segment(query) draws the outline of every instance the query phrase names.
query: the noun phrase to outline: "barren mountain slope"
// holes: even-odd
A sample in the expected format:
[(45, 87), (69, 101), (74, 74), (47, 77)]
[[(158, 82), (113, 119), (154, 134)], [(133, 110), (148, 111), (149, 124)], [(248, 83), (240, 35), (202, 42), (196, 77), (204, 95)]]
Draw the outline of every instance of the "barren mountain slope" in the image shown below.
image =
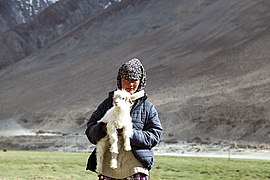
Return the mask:
[(221, 140), (226, 141), (237, 141), (261, 143), (270, 143), (270, 71), (270, 49), (270, 10), (270, 2), (266, 0), (251, 1), (253, 0), (193, 0), (185, 1), (173, 0), (167, 1), (158, 0), (138, 1), (132, 4), (86, 22), (67, 35), (49, 44), (34, 54), (27, 57), (22, 61), (0, 71), (0, 117), (3, 125), (0, 133), (11, 133), (8, 128), (12, 129), (11, 122), (21, 126), (26, 130), (47, 130), (65, 132), (75, 132), (84, 133), (86, 118), (107, 95), (107, 92), (114, 89), (116, 85), (115, 81), (118, 68), (123, 62), (132, 57), (137, 57), (141, 59), (146, 68), (148, 77), (147, 90), (149, 98), (157, 107), (164, 129), (163, 140), (167, 142), (185, 140), (189, 140), (198, 137), (205, 141)]
[(21, 24), (26, 23), (33, 17), (40, 13), (41, 12), (46, 8), (54, 3), (55, 3), (55, 1), (45, 0), (36, 1), (28, 0), (10, 0), (8, 1), (4, 0), (0, 0), (0, 28), (0, 34), (17, 26)]
[[(4, 33), (0, 34), (0, 69), (13, 63), (19, 61), (28, 55), (43, 47), (54, 39), (64, 34), (73, 29), (73, 28), (87, 19), (92, 17), (92, 18), (104, 11), (104, 6), (109, 3), (112, 5), (106, 9), (108, 10), (112, 6), (120, 4), (112, 0), (103, 0), (102, 3), (98, 0), (61, 0), (47, 8), (38, 15), (31, 18), (24, 23), (21, 22), (19, 26), (17, 22), (16, 25), (18, 26), (12, 25), (9, 30)], [(5, 2), (0, 3), (0, 10), (2, 9), (0, 16), (3, 15), (10, 17), (11, 16), (15, 16), (15, 13), (22, 18), (25, 18), (22, 15), (30, 11), (29, 7), (24, 4), (32, 4), (28, 1), (25, 1), (21, 6), (26, 9), (22, 12), (14, 7), (23, 2), (14, 1), (7, 4), (3, 3)], [(5, 18), (5, 20), (0, 22), (0, 26), (6, 26), (5, 23), (6, 20), (12, 23), (11, 19)], [(35, 3), (42, 3), (39, 1)]]

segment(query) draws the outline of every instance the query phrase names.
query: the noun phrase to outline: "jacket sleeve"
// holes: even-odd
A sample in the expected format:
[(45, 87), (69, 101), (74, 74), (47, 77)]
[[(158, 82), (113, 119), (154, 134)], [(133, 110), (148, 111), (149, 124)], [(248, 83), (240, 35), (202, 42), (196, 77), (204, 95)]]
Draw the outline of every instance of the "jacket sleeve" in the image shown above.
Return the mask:
[(133, 129), (133, 134), (131, 138), (131, 145), (137, 147), (135, 148), (144, 149), (150, 149), (156, 145), (160, 141), (163, 129), (159, 119), (157, 110), (155, 108), (151, 103), (148, 110), (146, 110), (146, 118), (145, 123), (143, 129)]
[(98, 144), (96, 143), (102, 138), (106, 136), (106, 134), (105, 132), (101, 130), (102, 124), (103, 123), (98, 123), (98, 122), (105, 114), (108, 108), (108, 99), (105, 99), (92, 114), (88, 121), (87, 125), (87, 129), (86, 129), (85, 133), (89, 141), (94, 144)]

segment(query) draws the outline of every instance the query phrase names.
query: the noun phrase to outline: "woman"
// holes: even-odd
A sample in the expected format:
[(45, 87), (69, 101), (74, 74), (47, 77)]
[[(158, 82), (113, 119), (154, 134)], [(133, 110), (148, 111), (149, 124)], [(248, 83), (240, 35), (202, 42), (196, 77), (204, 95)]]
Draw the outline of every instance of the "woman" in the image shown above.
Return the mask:
[[(153, 148), (160, 140), (162, 132), (162, 127), (156, 110), (152, 103), (146, 100), (148, 95), (144, 94), (144, 96), (134, 101), (131, 111), (131, 115), (133, 126), (133, 134), (130, 140), (132, 151), (125, 151), (121, 147), (118, 156), (118, 168), (114, 169), (110, 168), (110, 153), (108, 148), (104, 156), (102, 172), (97, 172), (99, 179), (105, 179), (109, 180), (116, 179), (128, 179), (149, 180), (149, 171), (152, 167), (154, 162), (154, 157)], [(141, 62), (137, 59), (132, 59), (120, 66), (117, 77), (117, 87), (120, 89), (124, 89), (131, 94), (144, 90), (146, 82), (146, 72)], [(104, 115), (108, 109), (112, 107), (113, 90), (109, 95), (98, 107), (93, 113), (87, 124), (86, 135), (91, 143), (95, 144), (102, 138), (106, 136), (106, 124), (98, 122)], [(93, 152), (88, 161), (87, 169), (94, 171), (96, 170), (89, 166), (95, 166), (95, 155)], [(122, 128), (118, 130), (119, 142), (121, 141)]]

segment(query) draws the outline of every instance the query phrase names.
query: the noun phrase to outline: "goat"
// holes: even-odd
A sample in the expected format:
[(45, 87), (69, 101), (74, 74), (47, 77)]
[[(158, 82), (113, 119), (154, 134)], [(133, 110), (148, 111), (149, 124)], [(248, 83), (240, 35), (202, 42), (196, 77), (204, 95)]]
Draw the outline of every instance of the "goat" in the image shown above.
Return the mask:
[(132, 95), (124, 90), (115, 90), (113, 98), (113, 107), (108, 110), (103, 117), (98, 123), (102, 122), (107, 123), (106, 128), (107, 126), (107, 134), (103, 139), (99, 140), (96, 146), (97, 152), (97, 171), (102, 171), (103, 156), (105, 152), (109, 145), (111, 145), (109, 149), (112, 155), (111, 157), (110, 166), (111, 168), (116, 169), (117, 167), (117, 154), (119, 154), (118, 147), (118, 134), (117, 129), (123, 129), (124, 149), (126, 151), (131, 151), (130, 138), (133, 132), (132, 127), (132, 120), (130, 116), (130, 112), (132, 105), (132, 101), (141, 97), (144, 96), (144, 91), (137, 92)]

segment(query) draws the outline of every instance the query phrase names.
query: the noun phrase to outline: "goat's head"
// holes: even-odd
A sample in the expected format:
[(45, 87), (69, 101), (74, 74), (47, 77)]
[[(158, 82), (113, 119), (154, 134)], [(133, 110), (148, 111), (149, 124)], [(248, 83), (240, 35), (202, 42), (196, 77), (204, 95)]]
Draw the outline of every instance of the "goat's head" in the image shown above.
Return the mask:
[(128, 108), (128, 109), (130, 108), (132, 104), (131, 105), (131, 101), (130, 97), (131, 97), (130, 93), (124, 90), (118, 90), (114, 92), (113, 103), (114, 106), (121, 109), (125, 109)]

